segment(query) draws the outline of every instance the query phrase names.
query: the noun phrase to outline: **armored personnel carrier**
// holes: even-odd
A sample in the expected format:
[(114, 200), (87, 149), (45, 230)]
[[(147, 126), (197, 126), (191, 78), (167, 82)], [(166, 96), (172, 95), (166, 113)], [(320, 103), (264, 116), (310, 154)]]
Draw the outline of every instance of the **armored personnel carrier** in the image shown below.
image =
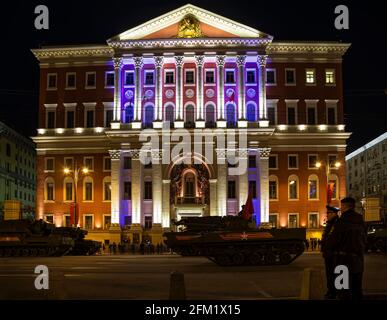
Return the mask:
[(73, 227), (59, 227), (54, 230), (54, 234), (59, 234), (65, 237), (69, 237), (74, 240), (74, 245), (71, 251), (68, 252), (67, 255), (92, 255), (98, 252), (101, 247), (101, 243), (96, 241), (90, 240), (86, 240), (85, 237), (87, 235), (88, 231)]
[(282, 265), (289, 264), (302, 254), (305, 248), (306, 232), (306, 228), (286, 229), (278, 229), (267, 227), (255, 228), (252, 223), (238, 216), (217, 217), (194, 217), (186, 218), (174, 223), (178, 228), (182, 229), (181, 232), (170, 232), (164, 233), (165, 244), (175, 252), (184, 256), (198, 255), (207, 257), (210, 260), (222, 266), (257, 265)]
[(62, 256), (71, 250), (74, 245), (74, 240), (70, 237), (54, 233), (55, 225), (47, 223), (42, 220), (33, 221), (27, 220), (7, 220), (0, 223), (0, 257), (21, 256)]

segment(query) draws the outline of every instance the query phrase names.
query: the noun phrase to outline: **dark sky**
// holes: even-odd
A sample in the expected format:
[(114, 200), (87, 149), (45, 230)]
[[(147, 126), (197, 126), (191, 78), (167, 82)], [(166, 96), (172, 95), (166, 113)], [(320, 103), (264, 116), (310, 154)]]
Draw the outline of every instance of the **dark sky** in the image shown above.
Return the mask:
[[(251, 0), (217, 1), (213, 0), (199, 1), (192, 0), (191, 3), (262, 31), (273, 35), (275, 40), (333, 40), (353, 43), (344, 58), (344, 90), (345, 120), (347, 130), (354, 133), (348, 142), (348, 153), (386, 131), (387, 123), (387, 61), (387, 11), (383, 6), (382, 1), (299, 1)], [(36, 135), (38, 102), (38, 64), (29, 49), (47, 45), (83, 44), (104, 43), (108, 38), (187, 3), (186, 1), (143, 0), (75, 1), (31, 1), (13, 0), (2, 3), (2, 16), (0, 23), (2, 33), (1, 56), (2, 64), (0, 82), (0, 120), (28, 136)], [(40, 4), (46, 4), (50, 11), (50, 30), (35, 30), (34, 25), (34, 7)], [(343, 3), (349, 7), (349, 30), (336, 30), (334, 26), (334, 7)]]

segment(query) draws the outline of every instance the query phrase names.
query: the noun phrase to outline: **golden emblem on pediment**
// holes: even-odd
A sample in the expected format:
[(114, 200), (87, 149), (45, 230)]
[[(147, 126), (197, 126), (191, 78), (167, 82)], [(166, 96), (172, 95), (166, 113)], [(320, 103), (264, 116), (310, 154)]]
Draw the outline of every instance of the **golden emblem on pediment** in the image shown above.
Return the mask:
[(203, 37), (203, 34), (200, 27), (200, 23), (198, 19), (195, 16), (191, 15), (186, 15), (179, 23), (178, 35), (176, 36), (179, 38), (196, 38)]

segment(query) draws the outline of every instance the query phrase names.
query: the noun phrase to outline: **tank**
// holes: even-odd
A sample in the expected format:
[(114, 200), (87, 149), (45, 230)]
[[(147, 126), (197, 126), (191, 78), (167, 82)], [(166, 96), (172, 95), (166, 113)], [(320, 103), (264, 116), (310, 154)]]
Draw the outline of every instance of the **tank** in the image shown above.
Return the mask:
[(56, 234), (59, 234), (65, 237), (69, 237), (73, 239), (74, 245), (72, 249), (66, 255), (92, 255), (98, 252), (101, 247), (101, 243), (96, 241), (90, 240), (86, 240), (85, 237), (87, 235), (88, 231), (73, 227), (59, 227), (52, 231)]
[(27, 220), (7, 220), (0, 223), (0, 257), (21, 256), (62, 256), (71, 250), (74, 245), (73, 238), (53, 233), (55, 229), (55, 225), (47, 223), (42, 220), (33, 221)]
[(367, 247), (368, 251), (375, 252), (380, 252), (387, 253), (387, 224), (383, 223), (369, 223), (367, 226)]
[(238, 216), (231, 216), (217, 217), (193, 217), (186, 218), (174, 223), (181, 232), (168, 232), (164, 233), (165, 244), (178, 254), (185, 256), (203, 256), (216, 263), (222, 266), (257, 265), (282, 265), (289, 264), (302, 254), (305, 250), (306, 228), (282, 229), (276, 229), (268, 226), (264, 226), (257, 228), (251, 223)]

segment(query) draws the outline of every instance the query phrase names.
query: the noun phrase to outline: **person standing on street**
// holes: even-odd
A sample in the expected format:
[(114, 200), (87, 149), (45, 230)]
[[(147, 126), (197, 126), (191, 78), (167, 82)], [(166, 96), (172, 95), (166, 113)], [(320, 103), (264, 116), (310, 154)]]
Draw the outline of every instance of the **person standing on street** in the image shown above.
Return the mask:
[(321, 250), (325, 265), (325, 269), (327, 286), (327, 291), (325, 295), (325, 299), (336, 299), (336, 291), (334, 283), (335, 276), (334, 271), (334, 267), (333, 252), (327, 249), (326, 244), (328, 237), (329, 237), (333, 227), (339, 217), (338, 216), (339, 208), (333, 207), (327, 205), (327, 220), (326, 225), (323, 232), (321, 242)]

